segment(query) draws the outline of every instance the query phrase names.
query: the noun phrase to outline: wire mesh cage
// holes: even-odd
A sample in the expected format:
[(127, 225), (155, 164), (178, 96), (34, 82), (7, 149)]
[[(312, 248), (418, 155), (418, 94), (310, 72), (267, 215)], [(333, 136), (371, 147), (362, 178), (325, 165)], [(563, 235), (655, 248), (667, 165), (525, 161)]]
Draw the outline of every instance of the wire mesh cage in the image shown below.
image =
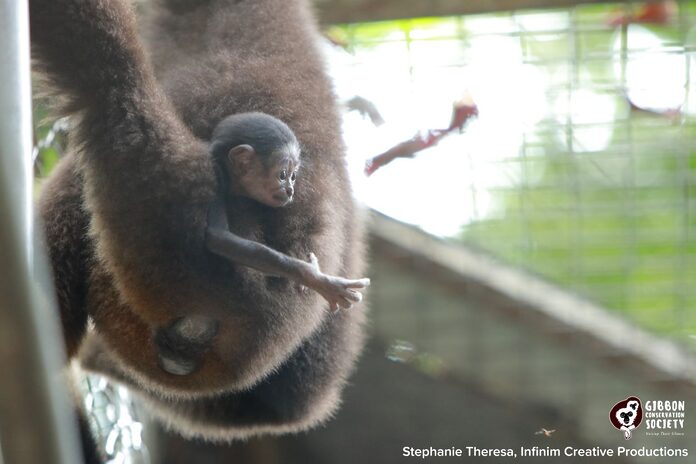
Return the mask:
[[(686, 1), (587, 5), (564, 8), (342, 26), (331, 31), (353, 56), (339, 60), (339, 90), (346, 75), (350, 92), (362, 92), (382, 110), (386, 119), (409, 129), (437, 125), (458, 93), (468, 89), (479, 106), (480, 117), (461, 135), (412, 160), (404, 160), (389, 173), (373, 177), (364, 189), (365, 201), (384, 212), (442, 235), (454, 236), (489, 251), (508, 262), (529, 269), (598, 302), (650, 330), (674, 337), (692, 348), (696, 342), (696, 252), (694, 205), (696, 164), (693, 83), (696, 3)], [(347, 124), (347, 140), (356, 158), (380, 148), (360, 140), (360, 131)], [(441, 215), (440, 206), (451, 211)]]
[(110, 382), (104, 376), (75, 373), (81, 377), (80, 389), (84, 399), (84, 407), (87, 412), (89, 424), (102, 453), (106, 458), (106, 464), (146, 464), (151, 463), (149, 449), (143, 439), (143, 421), (140, 417), (140, 413), (127, 388)]

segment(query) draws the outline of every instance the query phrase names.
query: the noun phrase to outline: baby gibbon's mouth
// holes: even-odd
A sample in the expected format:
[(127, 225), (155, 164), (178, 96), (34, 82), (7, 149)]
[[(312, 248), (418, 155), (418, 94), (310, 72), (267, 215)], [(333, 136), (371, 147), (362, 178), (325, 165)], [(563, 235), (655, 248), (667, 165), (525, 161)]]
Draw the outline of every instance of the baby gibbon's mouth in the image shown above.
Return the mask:
[(283, 194), (278, 194), (273, 196), (273, 200), (276, 202), (278, 207), (284, 206), (292, 202), (292, 197), (288, 197), (287, 195)]

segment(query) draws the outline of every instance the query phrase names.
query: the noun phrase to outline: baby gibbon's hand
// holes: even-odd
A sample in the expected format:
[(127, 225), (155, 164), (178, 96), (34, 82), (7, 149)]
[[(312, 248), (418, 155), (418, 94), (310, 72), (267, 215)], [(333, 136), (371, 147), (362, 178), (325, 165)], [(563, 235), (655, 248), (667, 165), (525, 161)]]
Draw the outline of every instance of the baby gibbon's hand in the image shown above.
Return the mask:
[(327, 275), (321, 272), (317, 258), (312, 252), (310, 255), (310, 262), (314, 269), (314, 276), (308, 286), (316, 291), (326, 299), (329, 304), (329, 311), (336, 312), (341, 309), (347, 309), (351, 308), (353, 304), (361, 301), (364, 295), (358, 290), (362, 290), (370, 285), (370, 279), (366, 278), (358, 279), (348, 279), (340, 277)]

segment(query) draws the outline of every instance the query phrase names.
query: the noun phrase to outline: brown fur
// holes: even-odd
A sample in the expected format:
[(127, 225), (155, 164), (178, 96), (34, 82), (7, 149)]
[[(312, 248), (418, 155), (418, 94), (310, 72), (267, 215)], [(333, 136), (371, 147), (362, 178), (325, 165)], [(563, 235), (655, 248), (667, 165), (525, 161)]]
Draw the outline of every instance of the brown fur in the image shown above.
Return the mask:
[[(316, 30), (303, 0), (227, 0), (177, 1), (171, 10), (165, 2), (151, 18), (151, 44), (157, 79), (138, 35), (130, 6), (118, 0), (31, 0), (31, 26), (36, 55), (61, 94), (69, 98), (65, 110), (75, 116), (78, 154), (64, 161), (43, 192), (40, 208), (47, 230), (68, 347), (72, 355), (79, 344), (89, 313), (105, 347), (89, 358), (109, 359), (109, 369), (138, 386), (163, 415), (199, 424), (196, 434), (218, 438), (246, 435), (255, 426), (260, 431), (289, 430), (307, 426), (325, 417), (335, 406), (338, 394), (362, 344), (363, 305), (337, 317), (328, 316), (320, 296), (299, 291), (286, 280), (268, 278), (253, 270), (228, 263), (205, 250), (205, 215), (215, 191), (215, 178), (205, 143), (217, 123), (228, 114), (252, 111), (266, 112), (286, 122), (301, 143), (303, 168), (293, 205), (276, 210), (241, 198), (227, 205), (231, 231), (303, 260), (314, 251), (325, 273), (353, 277), (362, 276), (362, 234), (349, 188), (333, 95), (315, 45)], [(198, 313), (221, 319), (220, 331), (200, 370), (188, 376), (173, 376), (158, 368), (152, 330), (178, 317)], [(226, 415), (217, 416), (212, 405), (227, 404)], [(269, 412), (255, 413), (254, 401), (267, 404)], [(220, 435), (208, 430), (208, 424), (226, 430)], [(195, 400), (215, 392), (217, 399)], [(321, 414), (311, 405), (322, 402)], [(168, 404), (173, 396), (183, 400)]]

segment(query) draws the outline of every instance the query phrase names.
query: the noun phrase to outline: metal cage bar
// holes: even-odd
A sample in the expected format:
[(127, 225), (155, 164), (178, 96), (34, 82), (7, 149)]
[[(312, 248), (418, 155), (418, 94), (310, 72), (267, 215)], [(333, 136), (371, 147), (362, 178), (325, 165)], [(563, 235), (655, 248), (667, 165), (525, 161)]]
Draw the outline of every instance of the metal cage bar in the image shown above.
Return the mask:
[(65, 361), (58, 330), (57, 313), (50, 288), (45, 258), (41, 247), (35, 247), (33, 224), (31, 155), (32, 146), (30, 59), (28, 9), (27, 0), (0, 0), (0, 123), (0, 255), (0, 367), (0, 444), (5, 462), (33, 464), (74, 464), (82, 461), (79, 450), (77, 436), (61, 371)]

